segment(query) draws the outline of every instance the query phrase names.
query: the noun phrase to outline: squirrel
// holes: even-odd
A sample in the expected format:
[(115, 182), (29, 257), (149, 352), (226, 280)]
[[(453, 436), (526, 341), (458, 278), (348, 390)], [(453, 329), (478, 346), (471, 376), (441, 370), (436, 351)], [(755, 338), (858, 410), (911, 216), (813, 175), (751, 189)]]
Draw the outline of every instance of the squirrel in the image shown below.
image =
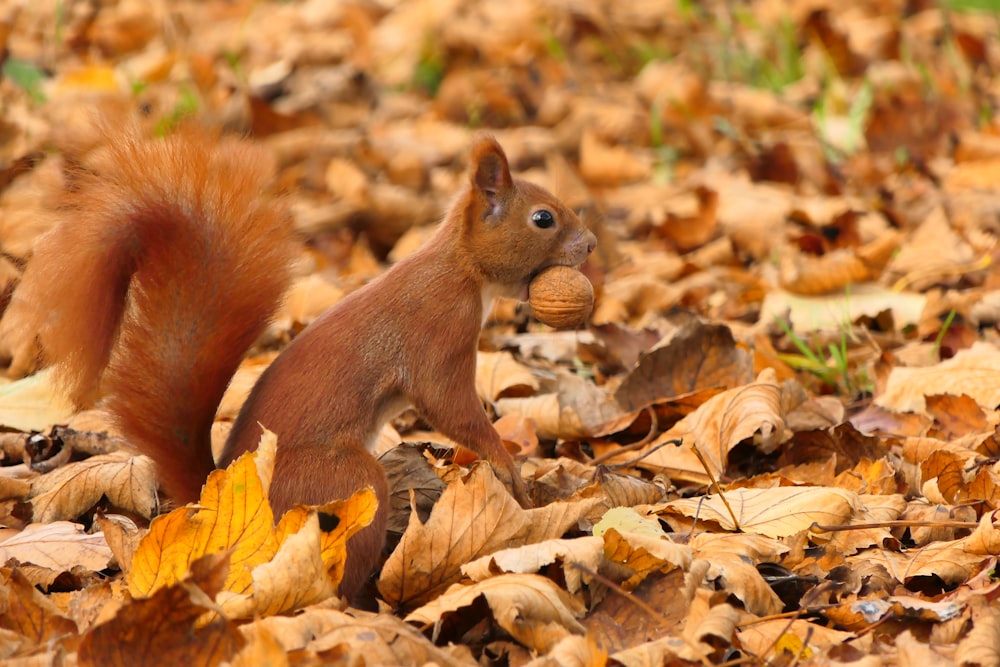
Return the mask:
[[(294, 248), (290, 217), (278, 197), (264, 196), (271, 172), (264, 152), (249, 142), (187, 128), (160, 139), (143, 139), (130, 132), (111, 133), (92, 164), (75, 172), (60, 204), (56, 226), (39, 239), (12, 301), (21, 333), (36, 337), (58, 380), (79, 406), (99, 397), (130, 448), (155, 460), (162, 488), (177, 502), (195, 501), (214, 467), (210, 431), (220, 400), (242, 358), (268, 324), (290, 283)], [(488, 462), (521, 505), (531, 507), (524, 482), (476, 394), (474, 380), (478, 339), (492, 299), (499, 296), (525, 298), (531, 277), (551, 265), (579, 266), (595, 248), (596, 238), (573, 212), (544, 188), (512, 178), (506, 154), (494, 138), (480, 134), (472, 145), (468, 184), (449, 209), (435, 234), (418, 250), (327, 310), (297, 335), (260, 376), (235, 421), (218, 464), (221, 468), (257, 446), (263, 426), (277, 434), (278, 445), (269, 498), (276, 517), (295, 504), (322, 504), (371, 486), (379, 502), (375, 520), (351, 538), (340, 595), (349, 600), (367, 579), (384, 546), (389, 494), (384, 470), (369, 450), (382, 426), (410, 404), (436, 429)]]

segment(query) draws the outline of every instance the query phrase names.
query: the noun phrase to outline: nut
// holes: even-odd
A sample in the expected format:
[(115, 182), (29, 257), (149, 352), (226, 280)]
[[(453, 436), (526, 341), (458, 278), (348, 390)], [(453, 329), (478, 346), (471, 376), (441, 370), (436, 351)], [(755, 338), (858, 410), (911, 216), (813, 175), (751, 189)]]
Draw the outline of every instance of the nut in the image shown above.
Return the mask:
[(543, 323), (555, 328), (564, 329), (575, 328), (586, 322), (592, 311), (594, 303), (594, 291), (590, 282), (582, 273), (571, 267), (563, 266), (554, 266), (546, 269), (536, 276), (529, 285), (529, 303), (537, 319)]

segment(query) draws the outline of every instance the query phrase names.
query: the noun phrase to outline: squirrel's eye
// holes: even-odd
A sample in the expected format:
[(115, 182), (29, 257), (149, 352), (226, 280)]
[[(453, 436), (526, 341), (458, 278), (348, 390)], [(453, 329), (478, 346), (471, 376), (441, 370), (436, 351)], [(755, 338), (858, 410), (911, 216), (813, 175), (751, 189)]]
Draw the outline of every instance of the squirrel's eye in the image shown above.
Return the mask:
[(549, 210), (542, 209), (533, 213), (531, 217), (532, 222), (540, 229), (546, 229), (550, 228), (556, 223), (553, 215)]

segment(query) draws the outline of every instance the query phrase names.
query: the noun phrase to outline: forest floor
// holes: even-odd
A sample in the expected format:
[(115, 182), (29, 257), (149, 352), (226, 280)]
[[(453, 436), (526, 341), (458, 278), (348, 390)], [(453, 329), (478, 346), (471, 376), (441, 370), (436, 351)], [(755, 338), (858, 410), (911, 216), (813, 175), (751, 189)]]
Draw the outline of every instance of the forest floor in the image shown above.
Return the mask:
[[(311, 319), (422, 243), (463, 182), (469, 148), (478, 130), (496, 135), (517, 175), (546, 186), (578, 212), (598, 236), (598, 249), (582, 268), (597, 292), (589, 323), (573, 331), (554, 331), (535, 320), (525, 303), (497, 303), (482, 335), (476, 387), (497, 429), (519, 458), (535, 509), (521, 510), (491, 474), (408, 411), (385, 431), (378, 446), (394, 492), (388, 552), (375, 580), (377, 612), (351, 610), (334, 596), (348, 532), (370, 519), (372, 498), (363, 494), (341, 505), (337, 530), (324, 532), (309, 509), (274, 527), (253, 458), (219, 475), (199, 506), (168, 510), (149, 461), (120, 448), (101, 409), (70, 409), (37, 366), (35, 343), (0, 332), (8, 379), (0, 394), (0, 660), (9, 665), (162, 664), (717, 665), (721, 664), (1000, 665), (1000, 465), (1000, 275), (992, 265), (1000, 251), (1000, 6), (988, 0), (734, 1), (649, 0), (147, 1), (75, 2), (0, 0), (0, 275), (5, 309), (37, 239), (53, 225), (51, 190), (100, 151), (109, 127), (133, 126), (154, 137), (191, 121), (247, 137), (268, 153), (302, 245), (295, 283), (274, 323), (238, 372), (216, 417), (220, 440), (260, 371)], [(232, 487), (244, 479), (269, 518), (262, 524), (233, 511)], [(258, 532), (257, 547), (223, 537)]]

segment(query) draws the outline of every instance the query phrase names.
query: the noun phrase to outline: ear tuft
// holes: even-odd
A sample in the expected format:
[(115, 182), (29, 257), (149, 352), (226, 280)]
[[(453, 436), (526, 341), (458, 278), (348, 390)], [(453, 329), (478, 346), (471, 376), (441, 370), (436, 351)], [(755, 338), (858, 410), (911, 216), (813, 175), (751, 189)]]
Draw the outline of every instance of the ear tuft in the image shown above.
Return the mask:
[(495, 209), (513, 186), (513, 182), (506, 156), (500, 145), (491, 135), (480, 135), (474, 143), (471, 156), (471, 178), (473, 188), (483, 193)]

